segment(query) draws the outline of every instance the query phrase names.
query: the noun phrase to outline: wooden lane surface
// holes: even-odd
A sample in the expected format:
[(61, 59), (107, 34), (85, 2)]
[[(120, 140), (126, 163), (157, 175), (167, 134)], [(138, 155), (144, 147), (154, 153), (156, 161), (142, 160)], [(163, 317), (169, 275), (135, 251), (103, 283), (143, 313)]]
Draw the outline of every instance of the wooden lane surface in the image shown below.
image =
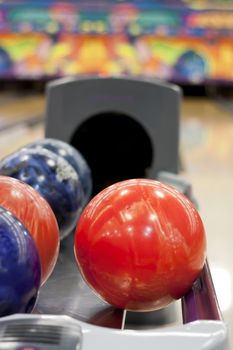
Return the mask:
[(208, 176), (232, 176), (233, 168), (233, 113), (232, 115), (226, 110), (224, 108), (213, 101), (203, 99), (186, 99), (183, 104), (182, 117), (181, 140), (181, 149), (185, 166), (186, 174), (192, 174)]
[(233, 349), (233, 256), (232, 252), (233, 242), (233, 115), (214, 101), (203, 99), (186, 99), (183, 105), (182, 117), (181, 140), (181, 150), (185, 171), (184, 175), (189, 179), (193, 186), (194, 192), (199, 204), (199, 210), (205, 226), (207, 237), (207, 253), (214, 283), (220, 307), (224, 318), (229, 327), (229, 332), (230, 342)]
[(26, 118), (30, 119), (32, 116), (44, 113), (45, 100), (43, 95), (30, 95), (22, 96), (24, 95), (5, 93), (0, 94), (0, 122), (5, 121), (5, 122), (21, 120)]
[[(42, 138), (44, 135), (44, 127), (43, 122), (35, 126), (28, 126), (27, 122), (30, 122), (34, 118), (44, 115), (45, 105), (45, 100), (43, 95), (34, 95), (26, 96), (3, 93), (0, 96), (0, 159), (13, 152), (24, 145), (38, 139)], [(9, 126), (12, 127), (8, 129), (4, 129)]]

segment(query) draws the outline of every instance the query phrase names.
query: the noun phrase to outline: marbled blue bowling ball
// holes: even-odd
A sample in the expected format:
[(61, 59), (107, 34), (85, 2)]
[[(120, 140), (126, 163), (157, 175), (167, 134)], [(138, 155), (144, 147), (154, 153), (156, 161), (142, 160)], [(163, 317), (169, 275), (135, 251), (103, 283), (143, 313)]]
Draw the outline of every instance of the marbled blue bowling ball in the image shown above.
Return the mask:
[(41, 274), (41, 267), (38, 253), (32, 237), (23, 224), (11, 213), (0, 206), (0, 316), (4, 316), (16, 313), (20, 313), (31, 312), (36, 302), (37, 297), (40, 284)]
[(84, 199), (83, 198), (84, 195), (81, 183), (79, 177), (73, 167), (62, 157), (44, 148), (33, 149), (27, 148), (23, 148), (3, 159), (0, 163), (0, 174), (16, 178), (30, 185), (44, 197), (50, 205), (56, 217), (59, 227), (61, 240), (68, 235), (76, 225), (78, 219), (81, 212)]
[(92, 190), (92, 182), (91, 171), (86, 161), (79, 151), (69, 144), (65, 142), (56, 139), (48, 138), (43, 139), (24, 146), (27, 148), (35, 148), (40, 147), (45, 148), (61, 156), (67, 160), (73, 167), (77, 172), (80, 178), (84, 193), (84, 205), (88, 202), (91, 196)]

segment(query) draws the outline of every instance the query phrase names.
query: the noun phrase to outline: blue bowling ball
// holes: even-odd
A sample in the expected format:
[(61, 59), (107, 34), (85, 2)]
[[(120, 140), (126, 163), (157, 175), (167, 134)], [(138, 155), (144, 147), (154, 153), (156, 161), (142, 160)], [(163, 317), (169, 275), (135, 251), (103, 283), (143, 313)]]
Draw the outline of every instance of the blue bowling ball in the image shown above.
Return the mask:
[(175, 70), (177, 75), (182, 79), (199, 82), (206, 78), (207, 70), (207, 64), (204, 58), (199, 54), (192, 50), (188, 50), (180, 56), (175, 65)]
[(44, 197), (50, 205), (56, 217), (59, 226), (60, 234), (60, 238), (62, 239), (68, 235), (76, 225), (78, 219), (81, 212), (84, 199), (83, 198), (84, 194), (80, 180), (74, 168), (62, 157), (44, 148), (23, 148), (3, 159), (0, 163), (0, 174), (16, 178), (30, 185)]
[(36, 148), (40, 147), (45, 148), (61, 156), (67, 160), (71, 164), (78, 174), (83, 188), (84, 196), (84, 206), (88, 202), (91, 196), (92, 190), (92, 182), (91, 171), (86, 161), (79, 151), (69, 144), (65, 142), (56, 139), (48, 138), (43, 139), (30, 144), (26, 145), (26, 148)]
[(0, 317), (16, 313), (20, 313), (31, 312), (36, 302), (41, 278), (41, 267), (38, 253), (32, 237), (23, 224), (10, 212), (0, 206)]

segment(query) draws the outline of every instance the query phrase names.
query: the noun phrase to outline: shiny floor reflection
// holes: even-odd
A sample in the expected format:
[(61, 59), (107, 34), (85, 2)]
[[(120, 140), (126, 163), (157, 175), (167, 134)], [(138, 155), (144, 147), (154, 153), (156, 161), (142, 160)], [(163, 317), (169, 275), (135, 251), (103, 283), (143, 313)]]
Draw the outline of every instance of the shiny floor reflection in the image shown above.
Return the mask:
[(233, 242), (233, 217), (232, 213), (233, 203), (233, 115), (226, 111), (214, 101), (203, 99), (190, 98), (185, 100), (183, 106), (182, 133), (182, 141), (181, 146), (183, 163), (185, 171), (184, 174), (191, 182), (193, 186), (194, 192), (199, 204), (199, 210), (205, 225), (208, 242), (208, 256), (211, 272), (219, 303), (224, 319), (229, 327), (230, 339), (233, 347), (233, 256), (232, 252)]

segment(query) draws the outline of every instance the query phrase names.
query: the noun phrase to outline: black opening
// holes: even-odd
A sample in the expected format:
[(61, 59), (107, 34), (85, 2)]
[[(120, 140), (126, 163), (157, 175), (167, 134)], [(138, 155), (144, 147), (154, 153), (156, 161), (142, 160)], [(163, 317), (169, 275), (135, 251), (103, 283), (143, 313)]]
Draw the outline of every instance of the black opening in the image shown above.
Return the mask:
[(149, 136), (140, 124), (132, 118), (126, 115), (112, 112), (98, 114), (89, 118), (75, 131), (71, 141), (72, 145), (81, 152), (91, 168), (93, 181), (93, 196), (104, 188), (118, 181), (134, 178), (140, 178), (147, 177), (147, 169), (151, 166), (153, 157), (153, 151), (151, 142)]
[(30, 300), (29, 300), (26, 308), (25, 313), (30, 313), (33, 309), (35, 305), (37, 297), (37, 293), (36, 295), (32, 296)]

